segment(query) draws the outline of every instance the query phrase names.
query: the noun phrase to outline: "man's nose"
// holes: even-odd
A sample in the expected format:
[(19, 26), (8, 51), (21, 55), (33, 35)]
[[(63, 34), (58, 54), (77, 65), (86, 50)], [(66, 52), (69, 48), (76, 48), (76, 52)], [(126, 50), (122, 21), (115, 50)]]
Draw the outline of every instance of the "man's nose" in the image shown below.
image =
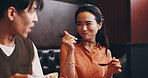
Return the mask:
[(38, 20), (37, 13), (35, 11), (33, 18), (33, 22), (38, 22)]

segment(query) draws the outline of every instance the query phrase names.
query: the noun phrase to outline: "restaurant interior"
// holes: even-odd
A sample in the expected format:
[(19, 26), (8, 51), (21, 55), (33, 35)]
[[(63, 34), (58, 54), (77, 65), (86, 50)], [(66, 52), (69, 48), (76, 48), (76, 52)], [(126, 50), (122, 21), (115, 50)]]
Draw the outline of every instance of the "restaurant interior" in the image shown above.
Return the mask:
[(55, 72), (59, 72), (57, 73), (60, 74), (60, 63), (59, 59), (60, 47), (62, 44), (61, 37), (60, 39), (59, 34), (64, 33), (63, 31), (65, 30), (69, 32), (71, 34), (75, 36), (77, 34), (76, 31), (76, 26), (74, 20), (74, 15), (76, 11), (80, 5), (86, 3), (90, 3), (95, 5), (101, 9), (103, 15), (105, 20), (104, 21), (106, 28), (106, 32), (110, 45), (109, 49), (111, 50), (113, 56), (117, 58), (120, 58), (122, 67), (122, 72), (117, 74), (114, 74), (114, 78), (143, 78), (147, 77), (147, 75), (148, 63), (146, 59), (148, 59), (148, 6), (148, 0), (44, 0), (44, 7), (42, 11), (37, 13), (38, 14), (39, 22), (38, 21), (30, 34), (29, 33), (29, 38), (34, 42), (38, 50), (41, 63), (44, 75)]

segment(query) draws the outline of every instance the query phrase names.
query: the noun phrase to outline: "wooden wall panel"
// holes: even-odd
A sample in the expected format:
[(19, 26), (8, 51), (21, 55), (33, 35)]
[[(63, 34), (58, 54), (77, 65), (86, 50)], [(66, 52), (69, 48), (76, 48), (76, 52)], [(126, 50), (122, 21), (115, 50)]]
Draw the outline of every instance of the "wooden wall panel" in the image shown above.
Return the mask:
[(148, 43), (148, 0), (131, 0), (131, 42), (134, 43)]
[(107, 32), (107, 35), (110, 43), (117, 44), (124, 44), (129, 42), (130, 40), (129, 41), (130, 37), (128, 36), (130, 36), (129, 27), (130, 29), (129, 21), (130, 17), (129, 19), (128, 12), (129, 12), (128, 9), (129, 11), (128, 7), (129, 9), (128, 1), (130, 0), (97, 0), (99, 1), (95, 0), (97, 1), (96, 4), (102, 11), (103, 14), (105, 18), (105, 24)]

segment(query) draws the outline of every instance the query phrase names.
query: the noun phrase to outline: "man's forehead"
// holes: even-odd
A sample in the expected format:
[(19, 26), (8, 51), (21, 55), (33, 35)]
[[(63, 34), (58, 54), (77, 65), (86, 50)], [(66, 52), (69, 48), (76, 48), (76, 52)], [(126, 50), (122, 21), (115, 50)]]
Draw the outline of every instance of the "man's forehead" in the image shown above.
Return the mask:
[(36, 10), (37, 8), (37, 4), (35, 0), (33, 3), (28, 6), (28, 11), (32, 10)]
[(37, 2), (35, 0), (31, 6), (29, 7), (34, 8), (36, 9), (37, 7)]

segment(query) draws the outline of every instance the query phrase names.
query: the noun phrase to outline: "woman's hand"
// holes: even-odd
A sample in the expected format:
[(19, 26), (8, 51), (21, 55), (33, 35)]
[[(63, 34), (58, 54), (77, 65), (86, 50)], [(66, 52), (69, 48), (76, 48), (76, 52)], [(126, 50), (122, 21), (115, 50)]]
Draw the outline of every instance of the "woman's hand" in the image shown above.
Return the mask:
[(115, 57), (113, 57), (111, 61), (108, 65), (107, 71), (104, 77), (105, 78), (113, 78), (112, 75), (113, 77), (113, 73), (117, 73), (122, 72), (121, 67), (121, 65), (119, 59), (115, 59)]
[(75, 49), (74, 44), (77, 42), (74, 40), (77, 40), (77, 38), (71, 35), (66, 31), (64, 31), (65, 36), (62, 38), (62, 42), (68, 47), (68, 49), (72, 50)]
[(78, 39), (68, 33), (67, 31), (64, 31), (65, 36), (62, 38), (62, 41), (66, 46), (68, 48), (67, 53), (67, 58), (66, 56), (64, 67), (62, 69), (63, 73), (65, 73), (65, 75), (69, 78), (75, 78), (75, 63), (74, 54), (75, 46), (73, 45), (77, 42), (76, 41), (74, 41)]
[(112, 60), (108, 66), (108, 70), (107, 68), (108, 73), (113, 74), (114, 73), (118, 73), (122, 72), (121, 67), (121, 65), (119, 59), (115, 59), (115, 57), (113, 57)]
[(27, 74), (21, 74), (17, 73), (12, 76), (9, 78), (33, 78), (31, 75)]

